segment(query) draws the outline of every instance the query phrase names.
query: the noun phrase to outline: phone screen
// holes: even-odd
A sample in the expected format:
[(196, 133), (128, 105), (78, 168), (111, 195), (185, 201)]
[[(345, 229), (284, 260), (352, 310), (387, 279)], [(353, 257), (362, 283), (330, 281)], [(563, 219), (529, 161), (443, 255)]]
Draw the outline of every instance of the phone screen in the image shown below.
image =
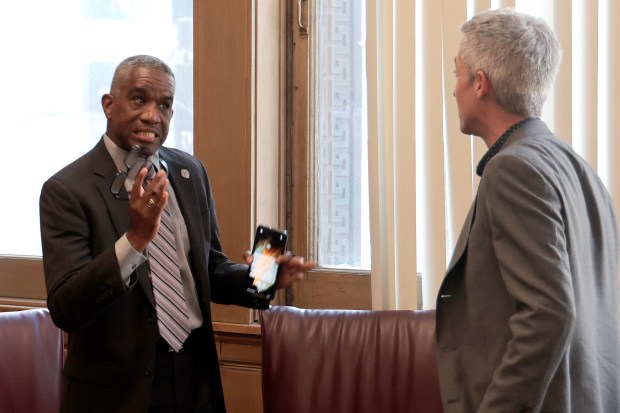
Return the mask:
[(249, 270), (249, 276), (252, 284), (248, 287), (248, 292), (269, 299), (273, 299), (277, 287), (278, 271), (278, 265), (275, 260), (285, 252), (287, 237), (286, 231), (275, 230), (264, 226), (258, 226), (256, 233), (252, 252), (253, 260)]

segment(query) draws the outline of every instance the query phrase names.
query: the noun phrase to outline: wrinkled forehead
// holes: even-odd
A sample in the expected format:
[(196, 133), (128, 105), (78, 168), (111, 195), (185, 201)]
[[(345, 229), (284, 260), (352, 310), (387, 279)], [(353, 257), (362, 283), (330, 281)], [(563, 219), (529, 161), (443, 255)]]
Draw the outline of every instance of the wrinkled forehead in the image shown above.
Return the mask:
[(112, 85), (113, 90), (128, 89), (132, 89), (136, 88), (143, 89), (155, 90), (161, 93), (166, 93), (172, 96), (175, 90), (175, 80), (173, 76), (166, 72), (155, 68), (147, 67), (135, 67), (119, 72)]

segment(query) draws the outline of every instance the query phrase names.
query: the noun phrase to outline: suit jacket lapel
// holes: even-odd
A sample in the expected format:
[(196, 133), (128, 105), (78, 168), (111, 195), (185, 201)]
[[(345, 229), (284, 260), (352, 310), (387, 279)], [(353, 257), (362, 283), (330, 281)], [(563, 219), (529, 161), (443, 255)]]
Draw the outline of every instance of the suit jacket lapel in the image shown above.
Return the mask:
[(472, 204), (469, 211), (461, 231), (458, 239), (450, 262), (446, 271), (446, 274), (450, 272), (465, 252), (468, 243), (469, 235), (473, 222), (475, 216), (477, 197)]
[[(186, 222), (190, 219), (197, 219), (200, 215), (199, 207), (197, 202), (192, 202), (192, 200), (196, 200), (196, 196), (193, 182), (193, 178), (186, 167), (178, 162), (178, 160), (168, 156), (170, 154), (161, 147), (160, 152), (161, 160), (165, 162), (167, 166), (167, 177), (174, 190), (179, 207)], [(187, 232), (190, 232), (189, 227)]]
[[(97, 187), (108, 211), (111, 223), (115, 230), (117, 237), (121, 237), (129, 228), (130, 222), (128, 211), (128, 204), (129, 196), (123, 185), (118, 195), (113, 195), (110, 189), (118, 171), (102, 139), (96, 147), (93, 156), (93, 173), (100, 178), (97, 184)], [(136, 273), (137, 279), (154, 308), (155, 303), (147, 265), (142, 265), (137, 268)]]
[(102, 139), (97, 145), (93, 154), (93, 173), (99, 178), (97, 186), (107, 209), (108, 209), (111, 222), (114, 227), (116, 232), (119, 237), (126, 231), (130, 224), (128, 212), (128, 194), (123, 187), (117, 196), (113, 194), (110, 189), (115, 178), (117, 170), (114, 162), (108, 152)]
[[(446, 271), (447, 275), (459, 261), (462, 256), (465, 252), (468, 244), (470, 230), (475, 216), (477, 197), (477, 195), (471, 207), (460, 234), (453, 254), (450, 262)], [(545, 123), (538, 119), (534, 119), (517, 129), (508, 139), (500, 151), (523, 138), (536, 134), (549, 134), (551, 133)]]
[[(167, 163), (167, 176), (174, 190), (177, 202), (186, 225), (188, 235), (191, 246), (201, 245), (205, 242), (202, 235), (203, 227), (202, 217), (196, 192), (195, 179), (190, 172), (193, 169), (181, 163), (178, 158), (173, 153), (162, 147), (160, 150), (160, 159)], [(192, 254), (190, 254), (190, 264), (195, 278), (196, 274), (201, 272), (197, 266), (206, 261), (203, 248), (192, 248)]]

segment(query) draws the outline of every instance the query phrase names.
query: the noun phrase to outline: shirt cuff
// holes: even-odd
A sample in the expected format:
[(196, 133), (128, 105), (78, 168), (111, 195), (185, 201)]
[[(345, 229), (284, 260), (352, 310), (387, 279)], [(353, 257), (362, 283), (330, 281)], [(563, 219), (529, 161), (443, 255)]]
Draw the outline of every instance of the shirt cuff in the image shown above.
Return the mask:
[(115, 244), (115, 250), (119, 265), (122, 279), (126, 286), (130, 287), (131, 274), (142, 264), (147, 260), (144, 255), (133, 248), (129, 242), (125, 233)]

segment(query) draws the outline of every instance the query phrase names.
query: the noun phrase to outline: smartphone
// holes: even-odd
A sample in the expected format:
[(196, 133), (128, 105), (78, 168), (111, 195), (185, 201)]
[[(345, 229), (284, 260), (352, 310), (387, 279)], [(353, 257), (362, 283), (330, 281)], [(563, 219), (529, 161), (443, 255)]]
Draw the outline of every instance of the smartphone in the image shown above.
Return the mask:
[(279, 274), (279, 266), (275, 260), (286, 251), (287, 235), (286, 230), (280, 230), (260, 225), (257, 227), (252, 250), (253, 260), (249, 268), (248, 272), (250, 284), (247, 289), (248, 293), (263, 298), (270, 300), (274, 298), (277, 287), (277, 283)]

